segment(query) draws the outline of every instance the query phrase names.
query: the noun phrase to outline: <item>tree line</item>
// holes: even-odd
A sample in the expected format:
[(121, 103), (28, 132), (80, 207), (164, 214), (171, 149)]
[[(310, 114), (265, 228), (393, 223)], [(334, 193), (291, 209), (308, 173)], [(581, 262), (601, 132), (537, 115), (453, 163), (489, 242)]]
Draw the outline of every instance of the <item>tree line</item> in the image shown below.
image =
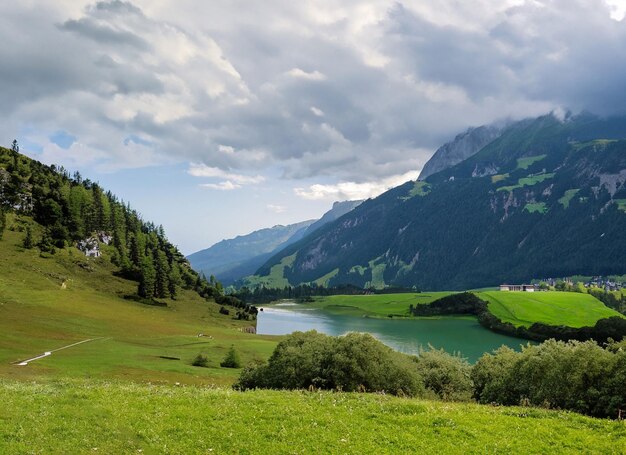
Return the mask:
[(602, 346), (592, 341), (548, 341), (538, 345), (525, 345), (519, 352), (504, 346), (492, 353), (483, 355), (474, 366), (461, 357), (431, 348), (413, 356), (396, 352), (367, 334), (352, 333), (339, 337), (332, 337), (311, 331), (293, 333), (280, 342), (267, 362), (245, 367), (233, 388), (240, 390), (260, 388), (279, 389), (338, 390), (348, 392), (383, 392), (395, 395), (459, 401), (475, 401), (487, 404), (534, 406), (555, 409), (564, 409), (599, 417), (620, 418), (620, 410), (626, 409), (626, 342), (610, 342)]

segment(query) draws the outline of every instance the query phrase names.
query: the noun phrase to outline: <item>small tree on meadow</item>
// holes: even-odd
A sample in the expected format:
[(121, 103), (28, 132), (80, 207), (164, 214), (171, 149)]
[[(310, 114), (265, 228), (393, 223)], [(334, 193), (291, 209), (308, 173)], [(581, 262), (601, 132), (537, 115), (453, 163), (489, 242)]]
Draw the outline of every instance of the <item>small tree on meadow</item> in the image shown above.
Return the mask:
[(23, 247), (27, 249), (32, 249), (34, 245), (34, 243), (32, 233), (32, 229), (29, 223), (26, 228), (26, 234), (23, 240)]
[(241, 368), (241, 361), (238, 353), (232, 345), (227, 354), (223, 360), (220, 364), (221, 367), (230, 368)]

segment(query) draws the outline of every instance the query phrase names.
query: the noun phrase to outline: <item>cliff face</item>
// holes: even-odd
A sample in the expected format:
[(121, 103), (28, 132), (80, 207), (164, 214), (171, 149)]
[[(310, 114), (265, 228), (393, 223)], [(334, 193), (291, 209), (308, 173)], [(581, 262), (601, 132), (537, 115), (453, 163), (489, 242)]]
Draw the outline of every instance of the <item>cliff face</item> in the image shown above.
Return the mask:
[(457, 135), (453, 141), (447, 143), (440, 147), (425, 165), (418, 179), (423, 180), (432, 175), (443, 170), (451, 167), (463, 161), (476, 153), (501, 135), (503, 130), (503, 126), (495, 125), (489, 125), (469, 129), (465, 132)]

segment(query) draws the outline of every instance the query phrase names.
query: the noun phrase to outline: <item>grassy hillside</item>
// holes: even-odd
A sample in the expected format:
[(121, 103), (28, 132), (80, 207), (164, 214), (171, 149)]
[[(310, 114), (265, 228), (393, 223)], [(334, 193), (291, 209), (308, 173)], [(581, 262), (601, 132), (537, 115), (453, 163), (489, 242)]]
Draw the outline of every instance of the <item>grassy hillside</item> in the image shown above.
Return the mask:
[(526, 408), (512, 408), (406, 399), (380, 395), (364, 394), (256, 391), (243, 393), (216, 389), (78, 381), (66, 381), (52, 384), (39, 384), (7, 382), (0, 384), (0, 398), (4, 405), (0, 409), (0, 453), (227, 453), (526, 453), (623, 453), (626, 449), (626, 428), (622, 422), (594, 419), (570, 413)]
[(431, 292), (415, 294), (410, 293), (388, 294), (358, 295), (342, 295), (328, 296), (316, 298), (315, 302), (307, 305), (311, 307), (323, 309), (330, 312), (336, 313), (360, 315), (367, 315), (373, 317), (386, 317), (390, 315), (410, 317), (409, 309), (410, 305), (416, 305), (428, 303), (451, 294), (451, 292)]
[(593, 326), (600, 319), (621, 315), (608, 307), (591, 295), (571, 292), (538, 292), (534, 293), (518, 292), (495, 292), (483, 292), (478, 295), (483, 299), (489, 302), (488, 310), (504, 322), (509, 322), (516, 326), (528, 327), (534, 323), (539, 322), (549, 325), (563, 325), (576, 328), (587, 326)]
[[(240, 329), (252, 323), (235, 321), (230, 317), (219, 314), (219, 306), (202, 298), (193, 291), (182, 291), (177, 300), (167, 300), (167, 307), (151, 306), (124, 299), (123, 295), (134, 294), (138, 283), (117, 277), (113, 274), (115, 267), (110, 263), (107, 250), (101, 259), (87, 258), (75, 248), (58, 249), (56, 254), (44, 259), (37, 249), (25, 250), (20, 246), (25, 233), (7, 229), (0, 243), (0, 377), (28, 379), (69, 377), (124, 378), (146, 382), (213, 384), (232, 384), (240, 370), (220, 368), (219, 363), (231, 345), (235, 344), (245, 362), (268, 356), (275, 344), (272, 338), (242, 333)], [(27, 366), (18, 366), (10, 363), (27, 359), (79, 341), (101, 337), (100, 339), (56, 352)], [(209, 357), (209, 368), (194, 367), (189, 364), (199, 352)], [(8, 225), (14, 225), (15, 218), (11, 214)], [(174, 357), (180, 360), (166, 359), (162, 357)], [(201, 332), (207, 337), (197, 337)]]

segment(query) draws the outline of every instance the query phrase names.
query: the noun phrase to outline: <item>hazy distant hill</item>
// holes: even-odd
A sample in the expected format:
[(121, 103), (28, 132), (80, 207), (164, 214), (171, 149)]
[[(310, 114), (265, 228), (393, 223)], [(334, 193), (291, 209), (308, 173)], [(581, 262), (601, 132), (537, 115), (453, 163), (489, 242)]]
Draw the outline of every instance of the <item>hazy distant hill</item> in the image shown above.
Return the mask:
[(327, 212), (318, 220), (311, 220), (286, 226), (280, 225), (260, 230), (228, 240), (224, 240), (206, 249), (188, 256), (193, 268), (198, 271), (204, 272), (206, 276), (215, 275), (224, 285), (229, 285), (242, 278), (251, 275), (270, 258), (286, 247), (310, 234), (327, 223), (335, 220), (359, 205), (363, 201), (345, 201), (334, 203), (332, 209)]
[(323, 280), (330, 285), (350, 283), (363, 286), (414, 285), (426, 289), (457, 289), (499, 284), (503, 281), (520, 282), (539, 276), (567, 276), (577, 274), (623, 274), (626, 269), (626, 117), (598, 118), (588, 113), (560, 120), (552, 115), (516, 122), (506, 127), (498, 138), (464, 161), (418, 182), (409, 182), (362, 204), (335, 222), (330, 223), (271, 258), (256, 274), (262, 277), (271, 277), (294, 284)]

